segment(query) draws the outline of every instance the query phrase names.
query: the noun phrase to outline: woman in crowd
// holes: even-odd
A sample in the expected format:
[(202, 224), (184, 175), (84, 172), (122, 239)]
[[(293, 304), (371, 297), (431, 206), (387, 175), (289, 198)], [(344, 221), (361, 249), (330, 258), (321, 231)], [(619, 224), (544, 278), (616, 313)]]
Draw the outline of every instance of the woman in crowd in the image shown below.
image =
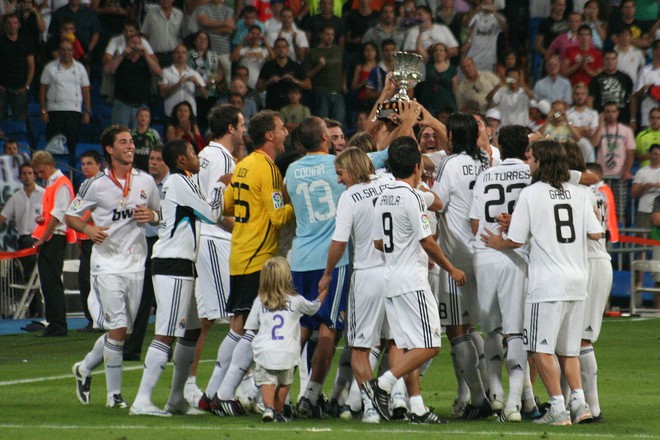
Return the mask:
[(195, 147), (197, 152), (201, 151), (207, 144), (200, 133), (191, 105), (186, 101), (182, 101), (174, 107), (171, 115), (171, 119), (166, 130), (166, 139), (168, 142), (173, 140), (182, 139), (190, 143)]
[(441, 109), (447, 107), (451, 107), (454, 111), (457, 107), (454, 92), (458, 84), (457, 73), (455, 66), (451, 65), (448, 56), (448, 49), (446, 45), (442, 43), (438, 43), (430, 47), (428, 51), (424, 49), (421, 43), (416, 47), (426, 63), (426, 78), (422, 85), (422, 91), (420, 99), (421, 103), (433, 116), (437, 116)]
[(363, 43), (362, 50), (362, 58), (361, 63), (356, 66), (354, 72), (351, 89), (357, 93), (358, 102), (360, 107), (369, 108), (372, 107), (366, 96), (366, 88), (367, 80), (372, 69), (378, 65), (378, 49), (375, 44), (371, 42)]
[(218, 94), (227, 91), (227, 83), (224, 70), (216, 52), (209, 49), (210, 40), (208, 32), (200, 31), (195, 34), (193, 42), (194, 47), (188, 51), (188, 66), (194, 70), (203, 78), (208, 95), (205, 99), (198, 90), (195, 97), (199, 116), (201, 114), (200, 123), (203, 132), (206, 126), (206, 116), (208, 112), (215, 104), (218, 99)]

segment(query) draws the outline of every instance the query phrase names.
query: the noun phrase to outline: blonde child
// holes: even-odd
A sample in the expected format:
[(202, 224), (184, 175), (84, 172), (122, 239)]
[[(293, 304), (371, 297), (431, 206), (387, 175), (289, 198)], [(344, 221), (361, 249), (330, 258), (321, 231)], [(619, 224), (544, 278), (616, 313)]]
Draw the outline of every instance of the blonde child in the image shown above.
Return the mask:
[(256, 366), (254, 370), (254, 380), (261, 390), (263, 403), (266, 408), (261, 419), (265, 422), (273, 422), (277, 416), (278, 420), (286, 421), (281, 415), (286, 397), (293, 379), (294, 368), (298, 365), (300, 357), (300, 319), (302, 315), (314, 315), (319, 309), (326, 294), (322, 294), (312, 302), (297, 294), (293, 285), (290, 266), (284, 258), (278, 256), (270, 259), (265, 263), (261, 271), (258, 297), (255, 300), (245, 326), (245, 330), (258, 330), (252, 345)]

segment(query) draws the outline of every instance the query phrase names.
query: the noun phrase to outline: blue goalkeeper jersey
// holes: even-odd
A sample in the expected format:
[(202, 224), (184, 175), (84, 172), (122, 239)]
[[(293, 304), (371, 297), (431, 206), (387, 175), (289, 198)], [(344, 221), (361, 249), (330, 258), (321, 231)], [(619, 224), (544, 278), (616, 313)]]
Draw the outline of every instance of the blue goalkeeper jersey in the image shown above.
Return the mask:
[[(323, 153), (310, 153), (289, 166), (285, 179), (285, 184), (293, 205), (296, 219), (296, 234), (292, 244), (291, 257), (291, 267), (293, 271), (300, 272), (325, 269), (327, 258), (332, 237), (335, 228), (336, 206), (341, 194), (345, 189), (344, 185), (338, 183), (334, 164), (335, 156)], [(337, 267), (348, 264), (348, 253), (344, 254)]]

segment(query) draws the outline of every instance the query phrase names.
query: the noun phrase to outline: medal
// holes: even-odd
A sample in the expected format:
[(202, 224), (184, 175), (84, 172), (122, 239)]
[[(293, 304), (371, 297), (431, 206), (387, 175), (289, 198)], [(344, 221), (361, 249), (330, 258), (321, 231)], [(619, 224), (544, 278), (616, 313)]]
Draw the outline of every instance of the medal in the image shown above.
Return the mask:
[(122, 191), (122, 197), (120, 201), (120, 206), (124, 207), (127, 197), (130, 191), (130, 187), (131, 179), (132, 168), (127, 172), (125, 185), (122, 185), (119, 181), (115, 176), (115, 175), (113, 170), (111, 166), (109, 172), (109, 177), (113, 183), (119, 187)]

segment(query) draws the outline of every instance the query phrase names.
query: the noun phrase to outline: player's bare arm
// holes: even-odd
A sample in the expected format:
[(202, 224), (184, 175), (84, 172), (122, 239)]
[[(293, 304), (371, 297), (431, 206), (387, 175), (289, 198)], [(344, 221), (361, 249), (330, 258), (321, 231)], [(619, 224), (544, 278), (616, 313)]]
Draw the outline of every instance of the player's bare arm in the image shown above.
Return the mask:
[(484, 233), (480, 237), (487, 247), (499, 250), (506, 249), (515, 249), (521, 247), (524, 243), (518, 243), (513, 241), (509, 239), (504, 239), (500, 231), (497, 235), (488, 229), (484, 229)]
[(108, 236), (107, 232), (108, 228), (107, 226), (90, 225), (84, 220), (77, 216), (65, 215), (65, 222), (67, 226), (75, 230), (75, 231), (83, 233), (90, 237), (91, 240), (96, 244), (101, 244)]
[(461, 270), (455, 267), (447, 258), (437, 243), (431, 235), (419, 241), (422, 247), (431, 259), (449, 274), (451, 278), (455, 280), (458, 286), (461, 286), (465, 284), (467, 280), (465, 273)]

